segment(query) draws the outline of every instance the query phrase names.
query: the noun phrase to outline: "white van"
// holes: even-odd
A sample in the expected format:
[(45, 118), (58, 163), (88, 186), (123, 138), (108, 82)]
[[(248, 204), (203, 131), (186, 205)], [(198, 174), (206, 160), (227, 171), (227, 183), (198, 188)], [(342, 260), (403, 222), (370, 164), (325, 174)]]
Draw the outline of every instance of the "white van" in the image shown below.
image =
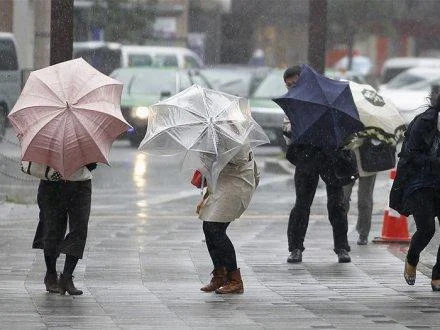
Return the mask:
[(388, 82), (400, 73), (410, 68), (417, 67), (434, 67), (432, 68), (440, 67), (440, 58), (420, 57), (397, 57), (395, 58), (391, 58), (385, 61), (382, 67), (380, 81), (380, 86), (387, 84)]
[(109, 74), (119, 67), (145, 66), (166, 67), (191, 68), (199, 68), (203, 67), (203, 62), (197, 54), (187, 48), (181, 47), (153, 46), (125, 45), (116, 42), (94, 41), (87, 41), (83, 42), (73, 42), (73, 58), (83, 57), (87, 62), (97, 69), (105, 74)]
[(18, 61), (16, 42), (12, 33), (0, 32), (0, 140), (4, 136), (8, 122), (7, 117), (8, 114), (16, 102), (21, 92), (21, 74)]
[(121, 49), (122, 56), (121, 67), (144, 66), (167, 67), (176, 67), (184, 69), (187, 68), (199, 68), (203, 67), (203, 62), (199, 56), (194, 52), (187, 48), (181, 47), (153, 46), (123, 45), (122, 44)]

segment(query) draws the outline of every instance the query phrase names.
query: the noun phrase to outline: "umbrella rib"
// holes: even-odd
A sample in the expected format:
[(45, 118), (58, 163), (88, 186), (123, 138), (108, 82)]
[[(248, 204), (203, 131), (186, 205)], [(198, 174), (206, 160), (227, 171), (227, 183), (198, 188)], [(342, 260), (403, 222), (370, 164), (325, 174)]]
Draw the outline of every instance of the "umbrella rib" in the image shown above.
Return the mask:
[[(82, 99), (95, 91), (97, 90), (95, 89), (92, 90), (88, 92), (84, 95), (79, 98), (79, 99), (75, 101), (74, 105), (78, 104)], [(107, 83), (109, 84), (104, 84), (98, 87), (98, 88), (110, 86), (119, 86), (122, 84), (114, 83)], [(79, 92), (76, 94), (79, 94), (80, 90)]]
[[(41, 78), (36, 75), (35, 76), (38, 80), (45, 88), (46, 89), (54, 96), (63, 104), (65, 104), (64, 100), (63, 100), (45, 83)], [(41, 93), (39, 96), (41, 97)], [(46, 98), (44, 99), (48, 99), (50, 98)]]
[[(90, 139), (94, 144), (100, 152), (103, 157), (107, 159), (103, 153), (102, 152), (98, 145), (95, 141), (92, 134), (88, 131), (88, 130), (81, 122), (76, 116), (72, 116), (76, 122), (80, 125), (89, 136)], [(83, 151), (81, 148), (81, 152), (84, 157)], [(75, 132), (76, 134), (76, 129)], [(77, 134), (76, 135), (77, 137)]]

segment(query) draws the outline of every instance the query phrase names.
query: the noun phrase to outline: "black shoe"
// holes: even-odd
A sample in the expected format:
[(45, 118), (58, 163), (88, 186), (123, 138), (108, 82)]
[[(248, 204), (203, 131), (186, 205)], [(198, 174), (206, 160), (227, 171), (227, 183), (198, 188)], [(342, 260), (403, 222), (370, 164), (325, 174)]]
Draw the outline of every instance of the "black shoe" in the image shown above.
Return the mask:
[(368, 238), (365, 236), (361, 236), (363, 235), (359, 236), (359, 238), (357, 242), (357, 245), (367, 245), (368, 243)]
[(287, 262), (290, 263), (298, 263), (302, 262), (302, 251), (299, 249), (296, 249), (292, 250), (288, 258), (287, 257)]
[(60, 277), (58, 283), (59, 291), (63, 296), (67, 290), (69, 295), (82, 295), (83, 291), (77, 289), (74, 285), (73, 280), (73, 276), (71, 275), (65, 275), (61, 272)]
[(47, 291), (50, 293), (57, 293), (59, 292), (58, 283), (58, 278), (56, 273), (49, 273), (47, 271), (44, 279), (44, 283), (46, 287), (46, 291)]
[(338, 262), (341, 263), (347, 263), (351, 262), (351, 259), (349, 255), (347, 250), (344, 249), (340, 249), (337, 254), (338, 256)]

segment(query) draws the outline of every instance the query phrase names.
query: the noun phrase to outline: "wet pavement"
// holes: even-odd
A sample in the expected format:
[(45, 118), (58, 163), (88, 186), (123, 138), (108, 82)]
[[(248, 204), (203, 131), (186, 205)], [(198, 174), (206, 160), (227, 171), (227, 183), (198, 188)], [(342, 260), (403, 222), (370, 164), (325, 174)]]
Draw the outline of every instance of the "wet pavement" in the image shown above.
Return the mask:
[[(427, 251), (423, 253), (415, 286), (408, 286), (402, 277), (404, 252), (408, 246), (399, 244), (357, 246), (355, 227), (356, 213), (356, 195), (354, 190), (349, 226), (352, 263), (339, 265), (332, 249), (332, 237), (325, 206), (325, 191), (321, 183), (316, 195), (306, 239), (302, 264), (287, 264), (287, 218), (294, 199), (292, 175), (278, 167), (280, 158), (277, 153), (264, 148), (257, 153), (257, 161), (264, 169), (261, 184), (244, 216), (230, 226), (229, 235), (234, 243), (245, 286), (245, 293), (241, 295), (219, 295), (201, 292), (199, 288), (208, 280), (212, 266), (203, 238), (200, 220), (195, 219), (194, 208), (200, 196), (199, 191), (175, 176), (177, 165), (170, 159), (156, 159), (136, 152), (121, 141), (112, 149), (111, 167), (99, 166), (95, 172), (92, 209), (88, 239), (84, 259), (79, 262), (75, 274), (75, 284), (84, 291), (84, 295), (76, 297), (45, 293), (43, 282), (45, 270), (42, 251), (30, 249), (39, 211), (34, 203), (37, 181), (21, 176), (14, 161), (20, 152), (13, 144), (2, 142), (0, 149), (0, 182), (0, 329), (61, 329), (65, 328), (94, 329), (279, 329), (440, 329), (440, 295), (431, 291), (429, 275), (439, 241), (437, 234)], [(387, 173), (380, 173), (376, 184), (374, 212), (371, 238), (380, 234), (389, 183)], [(62, 270), (63, 260), (61, 256), (57, 269)]]

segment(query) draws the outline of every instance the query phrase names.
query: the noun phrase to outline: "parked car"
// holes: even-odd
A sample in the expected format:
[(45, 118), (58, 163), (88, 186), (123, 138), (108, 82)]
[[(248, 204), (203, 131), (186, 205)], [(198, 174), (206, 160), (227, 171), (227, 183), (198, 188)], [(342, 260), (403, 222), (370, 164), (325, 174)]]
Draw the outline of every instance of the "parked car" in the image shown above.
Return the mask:
[(124, 85), (121, 101), (121, 110), (124, 117), (130, 124), (133, 128), (126, 133), (131, 145), (137, 147), (145, 135), (148, 123), (149, 106), (164, 98), (169, 97), (187, 88), (196, 83), (204, 87), (211, 88), (204, 78), (195, 71), (172, 68), (133, 67), (135, 68), (121, 68), (114, 71), (110, 76), (122, 82)]
[(386, 60), (383, 65), (381, 70), (380, 79), (380, 83), (379, 87), (381, 88), (395, 77), (401, 73), (411, 68), (417, 67), (434, 68), (440, 68), (440, 58), (420, 57), (397, 57), (395, 58), (391, 58)]
[[(365, 56), (356, 55), (352, 57), (352, 67), (350, 71), (357, 72), (359, 75), (366, 76), (370, 75), (372, 71), (373, 67), (373, 66), (372, 62), (370, 58)], [(348, 58), (349, 57), (345, 56), (335, 63), (334, 68), (334, 69), (339, 70), (348, 70)]]
[(428, 97), (433, 85), (440, 85), (440, 68), (430, 68), (416, 67), (403, 72), (390, 81), (386, 86), (380, 89), (380, 94), (385, 97), (387, 97), (394, 103), (405, 120), (407, 124), (418, 114), (424, 111), (428, 105)]
[(238, 65), (219, 65), (203, 68), (199, 73), (206, 78), (214, 89), (237, 96), (248, 98), (266, 76), (271, 69), (268, 67), (261, 67)]
[(0, 32), (0, 140), (4, 136), (8, 123), (7, 116), (19, 97), (21, 90), (21, 73), (18, 60), (16, 48), (16, 42), (13, 34), (4, 32)]
[(272, 99), (280, 96), (286, 93), (286, 88), (284, 84), (283, 77), (284, 70), (280, 69), (273, 69), (259, 85), (250, 97), (250, 103), (252, 116), (256, 121), (265, 131), (270, 141), (271, 145), (278, 146), (285, 150), (286, 146), (282, 132), (282, 125), (284, 116), (284, 112)]

